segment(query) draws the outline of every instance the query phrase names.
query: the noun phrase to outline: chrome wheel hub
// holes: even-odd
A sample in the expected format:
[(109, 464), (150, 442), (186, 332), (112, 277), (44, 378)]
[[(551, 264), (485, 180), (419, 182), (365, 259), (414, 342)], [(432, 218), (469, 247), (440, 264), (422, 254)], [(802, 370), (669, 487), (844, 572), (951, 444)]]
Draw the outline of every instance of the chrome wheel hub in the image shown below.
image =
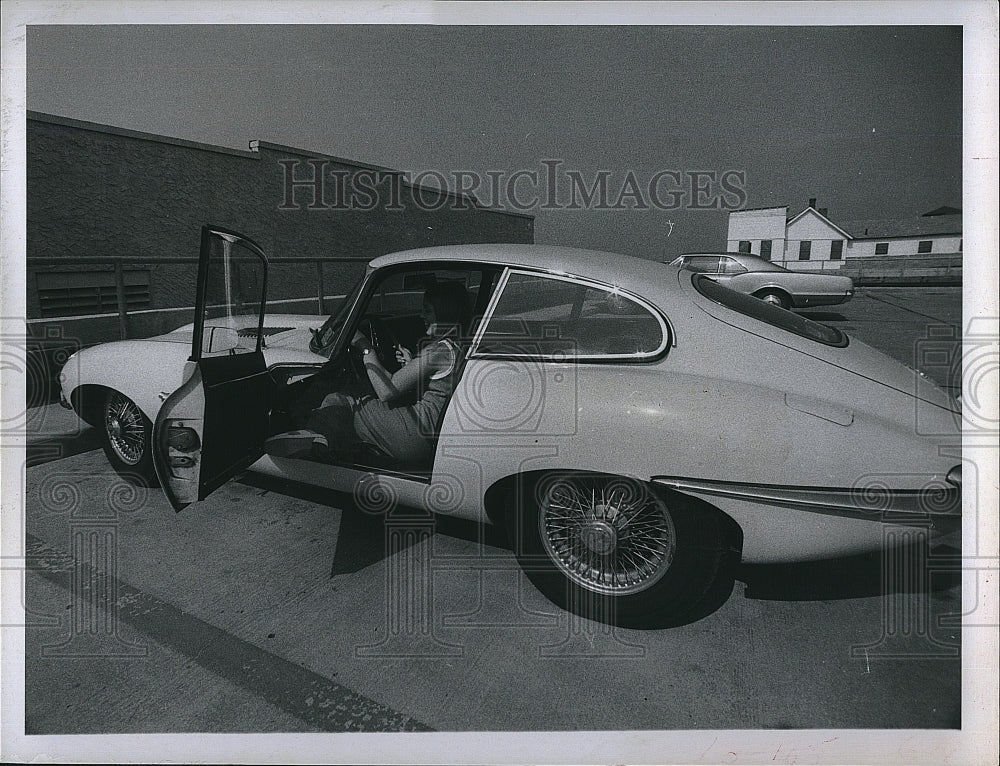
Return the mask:
[(661, 501), (640, 483), (603, 477), (570, 476), (559, 478), (540, 488), (538, 524), (541, 538), (547, 553), (557, 568), (573, 582), (597, 593), (616, 595), (635, 593), (649, 588), (670, 569), (676, 545), (676, 534), (670, 514)]
[(128, 465), (136, 465), (142, 460), (146, 447), (142, 413), (134, 403), (119, 393), (114, 393), (109, 397), (105, 414), (105, 426), (109, 444), (117, 457)]
[(603, 521), (596, 521), (582, 526), (580, 532), (581, 540), (593, 554), (606, 556), (614, 552), (617, 542), (617, 534), (613, 526)]

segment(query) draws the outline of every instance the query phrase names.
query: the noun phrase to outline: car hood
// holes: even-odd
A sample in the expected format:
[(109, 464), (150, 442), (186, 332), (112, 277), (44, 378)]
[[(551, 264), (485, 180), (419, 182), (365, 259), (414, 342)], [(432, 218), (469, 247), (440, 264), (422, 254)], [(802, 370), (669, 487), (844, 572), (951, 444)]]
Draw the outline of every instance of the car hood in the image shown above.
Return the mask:
[[(327, 317), (312, 315), (290, 314), (267, 314), (263, 321), (264, 349), (289, 349), (308, 350), (310, 340), (312, 335), (311, 330), (319, 328)], [(187, 324), (168, 333), (150, 338), (147, 340), (190, 344), (192, 340), (193, 324)]]

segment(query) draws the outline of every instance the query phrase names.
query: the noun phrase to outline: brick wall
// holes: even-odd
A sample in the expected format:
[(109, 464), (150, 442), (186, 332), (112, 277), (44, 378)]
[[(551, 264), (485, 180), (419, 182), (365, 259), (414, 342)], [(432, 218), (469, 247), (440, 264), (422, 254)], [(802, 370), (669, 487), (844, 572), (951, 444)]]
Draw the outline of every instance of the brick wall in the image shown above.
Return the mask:
[[(189, 311), (173, 311), (193, 304), (196, 268), (191, 262), (141, 264), (142, 258), (194, 259), (198, 254), (201, 225), (209, 223), (242, 232), (258, 242), (270, 257), (358, 258), (358, 263), (327, 262), (322, 266), (325, 295), (344, 294), (363, 272), (363, 262), (386, 252), (439, 244), (534, 241), (532, 217), (486, 210), (453, 199), (436, 210), (419, 210), (412, 204), (415, 191), (400, 181), (398, 197), (403, 209), (308, 209), (307, 204), (287, 206), (286, 163), (298, 163), (297, 172), (310, 175), (307, 159), (318, 157), (327, 173), (356, 174), (373, 170), (370, 166), (258, 141), (254, 151), (239, 151), (29, 112), (26, 143), (27, 215), (26, 303), (29, 332), (34, 339), (65, 338), (82, 347), (120, 338), (118, 315), (59, 320), (43, 317), (38, 288), (39, 273), (70, 274), (56, 279), (70, 282), (77, 271), (106, 272), (113, 285), (111, 265), (74, 263), (80, 257), (124, 258), (126, 268), (149, 269), (148, 307), (130, 313), (125, 326), (129, 338), (158, 334), (191, 320)], [(317, 298), (318, 281), (316, 264), (275, 264), (269, 272), (269, 299)], [(299, 311), (302, 304), (283, 303), (276, 310)], [(433, 199), (433, 192), (424, 192), (425, 201)]]

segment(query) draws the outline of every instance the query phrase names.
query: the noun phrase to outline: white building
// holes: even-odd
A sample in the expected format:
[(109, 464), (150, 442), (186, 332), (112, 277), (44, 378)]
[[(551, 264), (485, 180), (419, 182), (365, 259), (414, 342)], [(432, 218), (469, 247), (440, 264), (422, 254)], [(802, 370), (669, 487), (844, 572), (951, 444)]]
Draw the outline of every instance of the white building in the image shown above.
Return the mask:
[(960, 253), (962, 249), (962, 212), (954, 208), (943, 207), (911, 219), (845, 221), (836, 223), (829, 219), (825, 208), (816, 208), (816, 199), (810, 199), (808, 207), (789, 217), (787, 206), (742, 210), (729, 213), (727, 250), (731, 252), (748, 252), (769, 260), (792, 263), (797, 268), (815, 268), (804, 262), (818, 262), (816, 266), (830, 268), (834, 262), (852, 258), (881, 256), (944, 255)]

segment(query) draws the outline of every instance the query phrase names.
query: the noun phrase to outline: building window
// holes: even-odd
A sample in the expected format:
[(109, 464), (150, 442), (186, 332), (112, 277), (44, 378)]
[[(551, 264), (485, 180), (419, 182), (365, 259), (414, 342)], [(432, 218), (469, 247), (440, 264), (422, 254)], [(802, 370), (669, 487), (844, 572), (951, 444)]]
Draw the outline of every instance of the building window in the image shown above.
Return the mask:
[(752, 252), (752, 245), (750, 241), (743, 240), (739, 242), (738, 248), (738, 252), (748, 254)]
[(917, 253), (932, 253), (932, 241), (919, 241)]
[(843, 240), (834, 240), (831, 244), (831, 251), (830, 260), (841, 260), (843, 256), (843, 247), (844, 243)]
[(889, 242), (884, 242), (882, 243), (876, 243), (875, 248), (875, 255), (887, 255), (889, 248)]
[(760, 257), (765, 260), (770, 260), (771, 258), (772, 240), (762, 240), (760, 246)]
[(962, 247), (963, 241), (964, 240), (960, 239), (958, 249), (959, 252), (962, 252)]
[[(113, 271), (85, 271), (81, 272), (43, 272), (35, 274), (42, 317), (111, 313), (118, 310), (116, 279)], [(124, 302), (126, 310), (145, 308), (150, 305), (149, 270), (126, 269), (123, 274), (124, 290)]]
[(799, 249), (799, 260), (810, 260), (811, 256), (811, 241), (801, 241)]

